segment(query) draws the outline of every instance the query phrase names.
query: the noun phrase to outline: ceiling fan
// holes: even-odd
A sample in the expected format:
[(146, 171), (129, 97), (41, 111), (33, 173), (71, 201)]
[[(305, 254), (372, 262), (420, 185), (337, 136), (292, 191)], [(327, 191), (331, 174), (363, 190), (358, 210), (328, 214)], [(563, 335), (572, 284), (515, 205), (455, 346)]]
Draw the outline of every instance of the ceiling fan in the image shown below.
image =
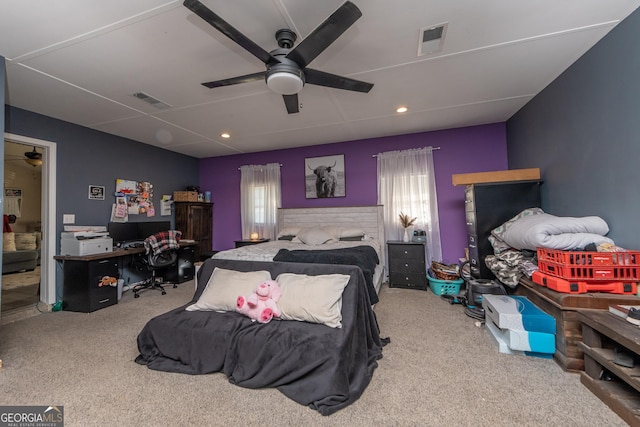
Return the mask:
[(305, 67), (310, 63), (363, 15), (354, 3), (347, 1), (341, 6), (293, 49), (293, 45), (297, 37), (295, 33), (289, 29), (280, 29), (274, 34), (280, 48), (268, 52), (256, 44), (197, 0), (184, 0), (184, 5), (223, 34), (266, 64), (266, 71), (221, 80), (202, 83), (205, 87), (212, 88), (232, 85), (265, 79), (267, 86), (275, 92), (282, 94), (288, 114), (299, 113), (298, 93), (306, 83), (345, 90), (367, 93), (371, 90), (373, 84)]
[(17, 158), (11, 159), (6, 160), (24, 160), (28, 164), (34, 167), (43, 165), (42, 153), (38, 152), (34, 146), (33, 149), (34, 150), (25, 152), (23, 157), (13, 156)]

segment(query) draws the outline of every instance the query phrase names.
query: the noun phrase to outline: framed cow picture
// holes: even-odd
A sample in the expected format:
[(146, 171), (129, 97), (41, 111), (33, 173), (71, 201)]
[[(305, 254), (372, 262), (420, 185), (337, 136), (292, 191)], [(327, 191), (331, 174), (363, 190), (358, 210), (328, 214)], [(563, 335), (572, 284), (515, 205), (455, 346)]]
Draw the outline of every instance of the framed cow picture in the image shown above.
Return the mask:
[(346, 197), (345, 184), (345, 172), (344, 155), (330, 155), (332, 156), (314, 157), (305, 159), (305, 186), (307, 199), (316, 198)]

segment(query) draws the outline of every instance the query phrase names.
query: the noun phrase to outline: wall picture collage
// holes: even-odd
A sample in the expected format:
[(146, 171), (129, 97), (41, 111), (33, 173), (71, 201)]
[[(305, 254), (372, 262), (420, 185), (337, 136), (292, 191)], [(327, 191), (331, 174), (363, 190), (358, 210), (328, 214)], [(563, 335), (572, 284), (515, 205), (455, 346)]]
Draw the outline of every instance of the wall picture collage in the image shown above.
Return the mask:
[(116, 190), (115, 194), (116, 200), (113, 206), (111, 218), (114, 222), (127, 222), (129, 215), (145, 215), (149, 217), (155, 216), (155, 211), (153, 203), (153, 186), (150, 182), (140, 181), (136, 181), (121, 179), (116, 179)]

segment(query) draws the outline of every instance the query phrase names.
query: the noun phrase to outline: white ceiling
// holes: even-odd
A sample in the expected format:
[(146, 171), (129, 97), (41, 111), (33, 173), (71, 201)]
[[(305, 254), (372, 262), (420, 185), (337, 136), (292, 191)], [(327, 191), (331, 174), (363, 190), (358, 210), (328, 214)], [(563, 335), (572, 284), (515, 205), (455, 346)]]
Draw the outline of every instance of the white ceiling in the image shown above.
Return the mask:
[[(264, 64), (183, 6), (181, 1), (153, 0), (3, 0), (0, 4), (0, 54), (6, 58), (6, 104), (199, 158), (304, 146), (506, 121), (639, 5), (640, 0), (392, 0), (353, 0), (364, 15), (311, 63), (309, 67), (375, 84), (368, 94), (306, 85), (299, 95), (301, 113), (288, 115), (281, 96), (270, 91), (262, 81), (207, 90), (199, 83), (263, 71)], [(292, 28), (300, 41), (342, 4), (343, 0), (202, 0), (205, 5), (268, 52), (278, 47), (273, 34), (280, 28)], [(448, 23), (443, 50), (437, 54), (417, 56), (420, 28)], [(162, 111), (132, 96), (140, 90), (172, 106)], [(400, 104), (410, 108), (403, 116), (394, 112)], [(233, 136), (225, 141), (219, 135), (225, 130)]]

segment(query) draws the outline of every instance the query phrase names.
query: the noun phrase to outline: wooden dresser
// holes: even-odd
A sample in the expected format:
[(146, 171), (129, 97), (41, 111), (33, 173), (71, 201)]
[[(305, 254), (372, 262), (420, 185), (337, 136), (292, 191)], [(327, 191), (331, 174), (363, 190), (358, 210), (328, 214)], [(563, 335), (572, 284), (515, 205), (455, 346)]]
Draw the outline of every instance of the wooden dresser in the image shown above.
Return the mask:
[(204, 202), (178, 202), (174, 202), (175, 208), (175, 228), (182, 232), (182, 239), (194, 240), (197, 244), (194, 248), (194, 260), (199, 262), (201, 253), (210, 253), (212, 249), (212, 216), (213, 204)]

